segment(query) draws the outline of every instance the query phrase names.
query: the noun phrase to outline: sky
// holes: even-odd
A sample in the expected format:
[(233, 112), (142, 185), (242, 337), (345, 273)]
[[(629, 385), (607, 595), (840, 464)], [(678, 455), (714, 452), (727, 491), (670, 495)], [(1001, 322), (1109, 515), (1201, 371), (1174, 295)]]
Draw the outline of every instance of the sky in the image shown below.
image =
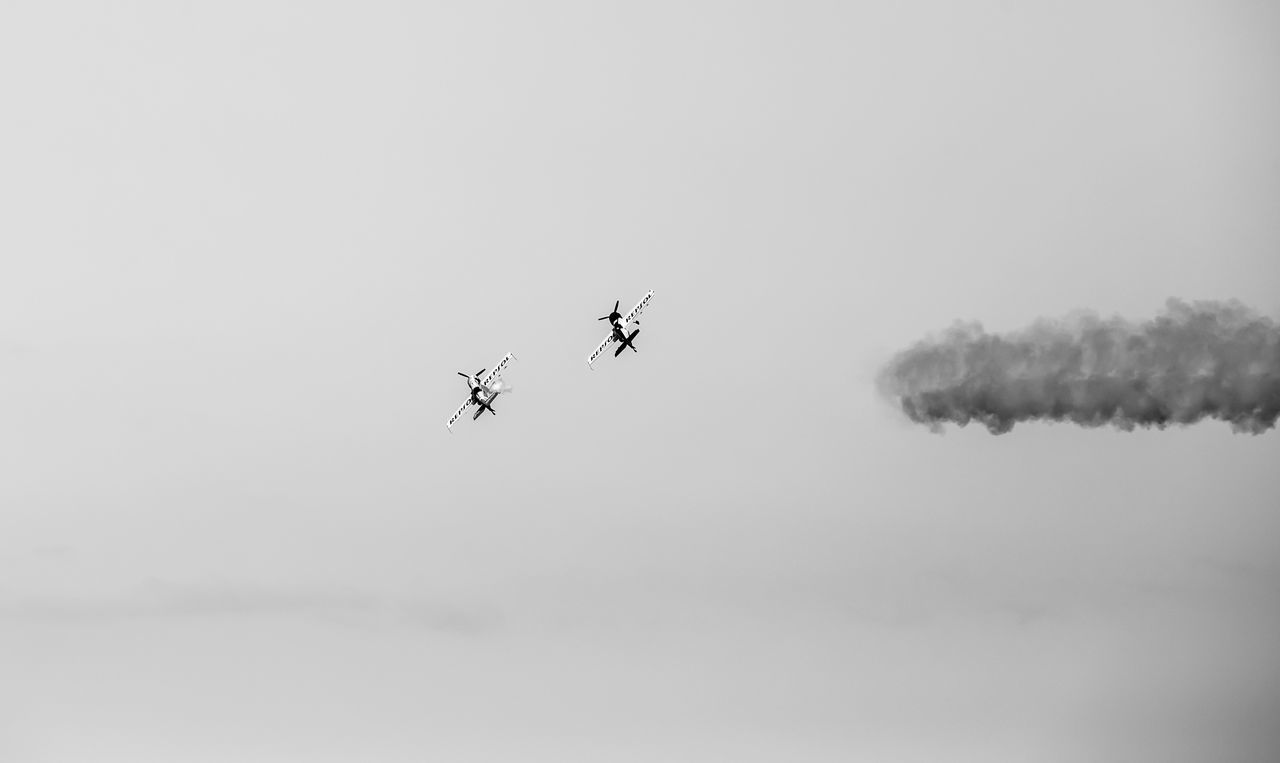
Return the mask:
[[(1233, 299), (1280, 318), (1280, 5), (1242, 0), (918, 3), (752, 2), (545, 3), (13, 2), (0, 9), (0, 758), (7, 763), (197, 761), (1124, 761), (1266, 763), (1280, 750), (1280, 434), (1238, 435), (1220, 421), (1158, 431), (1027, 424), (995, 437), (978, 425), (931, 434), (880, 397), (873, 381), (894, 353), (962, 319), (1002, 332), (1082, 309), (1142, 322), (1176, 299)], [(497, 415), (444, 427), (467, 391), (455, 372), (489, 366), (515, 352)], [(585, 365), (615, 299), (628, 308), (653, 288), (635, 352)]]

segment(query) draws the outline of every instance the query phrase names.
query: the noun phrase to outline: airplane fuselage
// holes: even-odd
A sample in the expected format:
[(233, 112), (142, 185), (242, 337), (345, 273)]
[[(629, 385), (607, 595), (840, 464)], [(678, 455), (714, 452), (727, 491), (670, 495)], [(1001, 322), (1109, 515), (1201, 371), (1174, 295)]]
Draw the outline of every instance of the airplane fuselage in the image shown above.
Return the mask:
[(470, 375), (465, 377), (470, 390), (471, 398), (473, 402), (477, 403), (481, 400), (491, 395), (493, 391), (492, 387), (486, 387), (477, 375)]
[(483, 404), (490, 400), (494, 395), (494, 390), (491, 388), (487, 388), (477, 383), (473, 383), (471, 387), (471, 399), (474, 404)]

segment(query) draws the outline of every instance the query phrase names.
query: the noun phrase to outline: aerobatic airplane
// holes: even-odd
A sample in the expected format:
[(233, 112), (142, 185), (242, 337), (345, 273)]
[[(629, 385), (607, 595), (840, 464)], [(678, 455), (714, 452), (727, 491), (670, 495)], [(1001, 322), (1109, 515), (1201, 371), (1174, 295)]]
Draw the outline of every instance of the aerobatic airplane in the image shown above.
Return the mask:
[(490, 373), (481, 378), (480, 374), (485, 373), (483, 368), (473, 374), (457, 373), (465, 378), (469, 389), (470, 396), (454, 413), (447, 422), (447, 427), (451, 433), (452, 427), (469, 406), (477, 404), (478, 408), (473, 416), (473, 421), (479, 418), (486, 410), (495, 415), (496, 411), (492, 407), (492, 403), (504, 390), (500, 377), (501, 373), (515, 356), (508, 352)]
[(637, 328), (627, 334), (627, 329), (632, 323), (639, 324), (639, 316), (649, 302), (653, 295), (653, 291), (649, 290), (636, 306), (623, 317), (618, 311), (620, 301), (616, 301), (613, 311), (609, 315), (596, 319), (610, 321), (610, 333), (595, 349), (588, 358), (588, 367), (591, 368), (593, 364), (612, 342), (618, 342), (619, 346), (614, 353), (615, 358), (625, 349), (630, 348), (634, 351), (639, 352), (632, 342), (641, 330)]

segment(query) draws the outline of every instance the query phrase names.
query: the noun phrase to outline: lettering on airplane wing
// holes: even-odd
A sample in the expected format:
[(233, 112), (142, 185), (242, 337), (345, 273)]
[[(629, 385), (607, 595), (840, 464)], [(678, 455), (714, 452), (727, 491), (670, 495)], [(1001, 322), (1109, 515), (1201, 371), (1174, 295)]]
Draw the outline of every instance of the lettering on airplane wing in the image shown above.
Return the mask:
[(623, 318), (622, 323), (625, 326), (637, 319), (649, 302), (653, 295), (653, 291), (651, 289), (633, 309)]
[(468, 407), (472, 405), (472, 401), (469, 397), (454, 413), (448, 420), (447, 427), (451, 430), (452, 427), (456, 422), (464, 413)]
[(484, 378), (480, 383), (486, 388), (490, 387), (493, 381), (497, 379), (505, 368), (514, 357), (511, 353), (507, 353), (502, 359)]
[(589, 356), (588, 363), (589, 367), (597, 359), (614, 340), (612, 332), (610, 333)]

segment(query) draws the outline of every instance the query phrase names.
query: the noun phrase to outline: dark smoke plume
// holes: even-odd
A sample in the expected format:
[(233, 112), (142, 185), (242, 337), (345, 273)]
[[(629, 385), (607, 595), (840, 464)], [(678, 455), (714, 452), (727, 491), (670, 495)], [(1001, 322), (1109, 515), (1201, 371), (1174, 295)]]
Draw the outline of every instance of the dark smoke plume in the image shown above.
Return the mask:
[(1113, 425), (1122, 429), (1192, 423), (1207, 417), (1229, 422), (1235, 431), (1259, 434), (1273, 428), (1280, 414), (1280, 327), (1237, 302), (1186, 302), (1170, 299), (1162, 315), (1139, 325), (1085, 313), (1058, 321), (1042, 320), (1023, 331), (1002, 335), (986, 334), (978, 324), (958, 324), (938, 338), (930, 338), (897, 355), (880, 374), (879, 387), (913, 420), (938, 430), (945, 421), (963, 426), (975, 420), (997, 434), (1010, 431), (1017, 422), (1039, 420), (1068, 421), (1085, 426)]

